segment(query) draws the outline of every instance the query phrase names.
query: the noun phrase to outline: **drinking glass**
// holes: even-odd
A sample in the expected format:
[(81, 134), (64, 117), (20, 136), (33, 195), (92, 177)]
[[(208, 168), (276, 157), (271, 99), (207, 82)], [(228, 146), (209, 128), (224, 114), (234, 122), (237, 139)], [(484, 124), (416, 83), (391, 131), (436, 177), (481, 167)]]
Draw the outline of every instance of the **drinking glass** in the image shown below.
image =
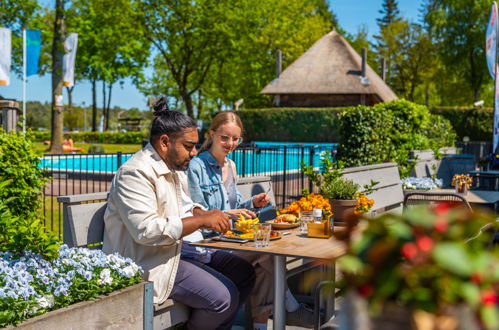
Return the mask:
[(265, 241), (268, 230), (268, 234), (270, 237), (270, 226), (266, 226), (265, 224), (259, 223), (253, 226), (254, 243), (254, 247), (260, 248), (261, 247), (265, 247)]
[(264, 239), (263, 237), (262, 247), (268, 247), (270, 243), (271, 224), (265, 223), (261, 223), (263, 224), (260, 224), (262, 232)]
[(300, 214), (300, 231), (304, 233), (307, 232), (307, 223), (313, 221), (313, 212), (311, 211), (301, 211)]

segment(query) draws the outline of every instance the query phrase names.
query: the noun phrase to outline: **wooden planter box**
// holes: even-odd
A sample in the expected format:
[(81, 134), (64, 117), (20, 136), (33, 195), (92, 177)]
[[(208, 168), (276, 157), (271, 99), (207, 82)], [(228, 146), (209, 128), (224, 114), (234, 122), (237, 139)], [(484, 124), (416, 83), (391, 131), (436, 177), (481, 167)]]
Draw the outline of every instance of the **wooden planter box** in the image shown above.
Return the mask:
[(86, 301), (78, 303), (31, 318), (15, 326), (10, 326), (5, 328), (10, 330), (17, 329), (49, 330), (62, 329), (114, 329), (141, 329), (148, 328), (144, 321), (144, 300), (147, 299), (146, 293), (150, 287), (152, 289), (151, 283), (141, 282), (142, 283), (113, 292), (106, 296), (101, 296), (92, 301)]

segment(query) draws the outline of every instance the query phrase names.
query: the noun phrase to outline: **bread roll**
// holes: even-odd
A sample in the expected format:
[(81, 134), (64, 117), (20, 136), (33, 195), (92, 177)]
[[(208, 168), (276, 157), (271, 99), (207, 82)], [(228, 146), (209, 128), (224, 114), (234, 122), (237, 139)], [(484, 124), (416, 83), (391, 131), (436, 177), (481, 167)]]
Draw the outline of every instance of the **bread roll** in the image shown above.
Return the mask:
[(292, 223), (296, 222), (297, 218), (294, 214), (283, 214), (278, 216), (276, 222), (283, 222)]

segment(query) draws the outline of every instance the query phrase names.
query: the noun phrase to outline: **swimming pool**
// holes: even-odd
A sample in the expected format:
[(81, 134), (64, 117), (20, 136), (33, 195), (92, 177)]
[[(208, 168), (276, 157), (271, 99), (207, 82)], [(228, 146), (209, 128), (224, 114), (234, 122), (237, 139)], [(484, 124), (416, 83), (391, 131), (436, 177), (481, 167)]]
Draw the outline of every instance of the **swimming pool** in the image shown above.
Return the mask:
[[(308, 165), (312, 160), (314, 167), (318, 166), (322, 152), (329, 150), (333, 150), (337, 148), (337, 144), (333, 143), (317, 144), (300, 144), (290, 143), (286, 144), (273, 142), (255, 142), (253, 147), (245, 147), (236, 149), (229, 157), (235, 161), (239, 174), (243, 175), (254, 174), (265, 174), (269, 175), (285, 171), (299, 171), (302, 158)], [(121, 154), (95, 154), (89, 155), (81, 154), (59, 155), (47, 155), (41, 158), (39, 167), (54, 171), (103, 173), (108, 174), (114, 173), (125, 162), (132, 157), (133, 153)]]

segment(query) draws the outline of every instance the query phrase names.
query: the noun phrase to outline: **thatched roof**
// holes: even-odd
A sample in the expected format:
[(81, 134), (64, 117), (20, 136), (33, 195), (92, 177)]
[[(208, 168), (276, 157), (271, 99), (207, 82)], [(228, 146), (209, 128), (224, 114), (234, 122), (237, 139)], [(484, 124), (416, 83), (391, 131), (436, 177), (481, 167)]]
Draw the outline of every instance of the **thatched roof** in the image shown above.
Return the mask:
[(394, 93), (375, 71), (367, 65), (366, 72), (369, 84), (363, 84), (360, 77), (361, 71), (362, 59), (344, 38), (334, 30), (323, 37), (281, 73), (280, 77), (269, 83), (260, 93), (267, 94), (376, 94), (381, 101), (389, 101), (398, 98)]

